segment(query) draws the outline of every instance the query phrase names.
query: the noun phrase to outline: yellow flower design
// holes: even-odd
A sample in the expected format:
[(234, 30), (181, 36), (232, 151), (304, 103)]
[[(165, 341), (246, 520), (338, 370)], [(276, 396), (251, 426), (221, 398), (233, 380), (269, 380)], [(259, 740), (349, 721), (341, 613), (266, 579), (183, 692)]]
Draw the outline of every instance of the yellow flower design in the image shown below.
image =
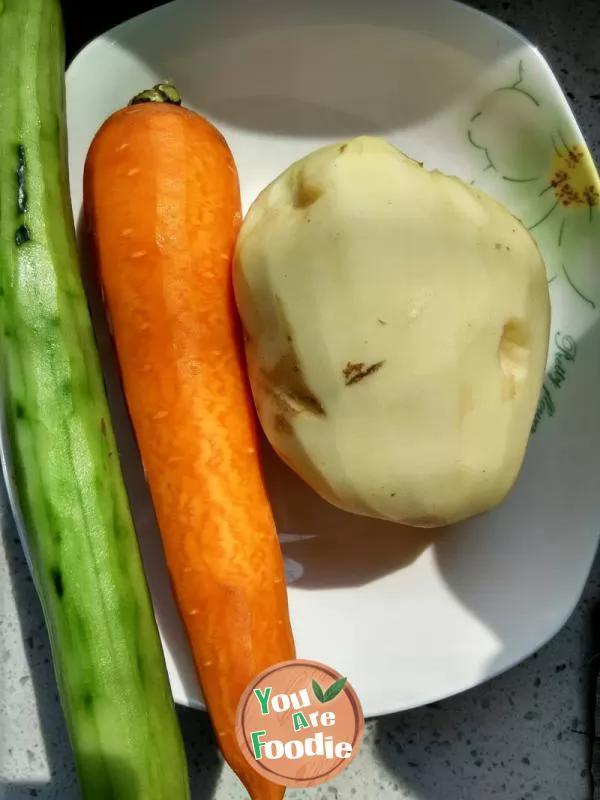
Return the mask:
[(589, 154), (579, 145), (575, 144), (562, 151), (556, 151), (552, 163), (552, 177), (549, 185), (558, 201), (566, 208), (573, 206), (582, 206), (591, 209), (598, 205), (599, 191), (592, 181), (593, 177), (589, 162)]
[(536, 88), (527, 86), (524, 66), (520, 61), (516, 80), (489, 93), (482, 102), (478, 111), (471, 117), (467, 133), (469, 142), (482, 156), (480, 173), (472, 182), (492, 192), (517, 216), (535, 237), (547, 264), (550, 283), (561, 275), (582, 300), (594, 310), (600, 303), (600, 180), (592, 158), (564, 111), (552, 101), (548, 102)]

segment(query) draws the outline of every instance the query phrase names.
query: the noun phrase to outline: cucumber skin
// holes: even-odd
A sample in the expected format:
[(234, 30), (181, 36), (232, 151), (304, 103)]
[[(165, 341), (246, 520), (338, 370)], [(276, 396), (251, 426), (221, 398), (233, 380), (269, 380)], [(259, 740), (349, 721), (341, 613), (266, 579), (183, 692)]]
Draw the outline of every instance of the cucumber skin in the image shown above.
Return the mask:
[(34, 580), (48, 629), (56, 680), (84, 799), (96, 800), (186, 800), (190, 796), (185, 754), (118, 456), (94, 334), (80, 273), (70, 198), (67, 162), (63, 26), (59, 0), (0, 0), (0, 299), (0, 372), (14, 483), (27, 538)]

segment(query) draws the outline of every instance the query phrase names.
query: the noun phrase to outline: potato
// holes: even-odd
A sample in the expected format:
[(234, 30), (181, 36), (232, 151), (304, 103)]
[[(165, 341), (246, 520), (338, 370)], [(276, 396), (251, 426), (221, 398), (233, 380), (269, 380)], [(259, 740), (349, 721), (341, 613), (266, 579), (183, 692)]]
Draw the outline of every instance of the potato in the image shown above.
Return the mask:
[(348, 511), (418, 527), (443, 526), (487, 511), (505, 499), (521, 469), (547, 361), (550, 307), (544, 262), (530, 234), (501, 204), (460, 180), (427, 170), (378, 137), (361, 137), (321, 148), (290, 167), (260, 194), (248, 211), (239, 236), (234, 267), (235, 298), (243, 324), (249, 378), (260, 421), (270, 443), (285, 462), (325, 500)]

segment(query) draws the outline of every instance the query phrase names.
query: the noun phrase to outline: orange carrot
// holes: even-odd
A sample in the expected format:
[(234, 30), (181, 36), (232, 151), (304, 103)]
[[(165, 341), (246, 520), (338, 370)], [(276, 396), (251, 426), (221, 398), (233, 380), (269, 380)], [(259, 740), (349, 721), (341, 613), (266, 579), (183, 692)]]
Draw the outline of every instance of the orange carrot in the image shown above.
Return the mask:
[(235, 738), (236, 706), (248, 682), (269, 665), (295, 657), (282, 558), (259, 460), (258, 428), (244, 366), (243, 349), (231, 283), (232, 255), (241, 220), (238, 176), (232, 154), (220, 133), (200, 115), (181, 106), (173, 86), (158, 85), (113, 114), (98, 131), (88, 153), (84, 173), (84, 214), (110, 320), (125, 394), (153, 502), (176, 599), (188, 635), (205, 700), (222, 753), (256, 800), (282, 798), (285, 790), (263, 779), (243, 758)]

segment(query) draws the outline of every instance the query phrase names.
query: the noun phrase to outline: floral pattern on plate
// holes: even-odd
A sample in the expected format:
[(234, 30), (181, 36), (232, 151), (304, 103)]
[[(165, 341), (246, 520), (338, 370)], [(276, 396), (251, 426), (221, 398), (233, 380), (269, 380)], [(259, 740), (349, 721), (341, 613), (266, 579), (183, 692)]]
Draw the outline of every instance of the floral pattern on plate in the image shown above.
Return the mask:
[[(514, 81), (492, 90), (485, 95), (469, 122), (467, 133), (469, 144), (480, 154), (481, 174), (472, 184), (481, 182), (519, 218), (535, 239), (545, 260), (549, 283), (561, 291), (570, 291), (587, 310), (597, 311), (600, 306), (600, 179), (592, 157), (581, 137), (564, 113), (542, 89), (528, 83), (528, 74), (522, 60), (516, 65)], [(554, 416), (556, 409), (555, 391), (561, 388), (576, 357), (577, 345), (572, 336), (559, 330), (553, 330), (546, 378), (532, 429), (534, 433), (544, 416)]]

